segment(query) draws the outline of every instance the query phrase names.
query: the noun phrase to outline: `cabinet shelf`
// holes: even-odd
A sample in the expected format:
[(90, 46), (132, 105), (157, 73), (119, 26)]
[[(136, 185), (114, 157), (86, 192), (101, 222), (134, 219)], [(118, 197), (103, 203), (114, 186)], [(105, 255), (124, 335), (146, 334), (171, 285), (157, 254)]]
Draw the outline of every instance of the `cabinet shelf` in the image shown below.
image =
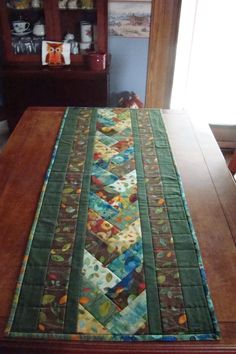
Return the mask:
[[(41, 66), (41, 43), (38, 51), (33, 53), (31, 51), (27, 41), (31, 42), (40, 37), (35, 37), (32, 32), (27, 34), (27, 36), (12, 36), (12, 29), (13, 27), (12, 22), (21, 16), (24, 20), (30, 23), (30, 30), (32, 31), (37, 21), (42, 20), (45, 25), (45, 37), (42, 38), (49, 41), (63, 41), (67, 33), (73, 33), (75, 37), (75, 41), (81, 43), (80, 24), (81, 21), (86, 21), (90, 23), (97, 34), (95, 42), (92, 38), (91, 46), (91, 50), (107, 54), (107, 14), (108, 0), (94, 0), (94, 8), (60, 9), (58, 5), (58, 0), (44, 0), (42, 8), (38, 8), (16, 9), (8, 7), (6, 0), (0, 0), (0, 34), (2, 47), (1, 54), (1, 77), (3, 84), (3, 97), (5, 108), (7, 112), (10, 127), (13, 128), (24, 110), (30, 105), (53, 106), (65, 106), (69, 105), (90, 106), (106, 106), (108, 102), (108, 92), (109, 68), (100, 72), (94, 72), (87, 69), (87, 53), (71, 54), (71, 64), (57, 70), (52, 68)], [(29, 50), (20, 50), (13, 46), (19, 42), (20, 45), (25, 42)]]
[(79, 12), (83, 11), (94, 12), (96, 11), (96, 8), (84, 8), (68, 9), (69, 8), (64, 9), (60, 8), (62, 9), (59, 8), (59, 11), (62, 12)]
[(44, 8), (43, 7), (37, 8), (32, 7), (21, 9), (17, 9), (12, 7), (8, 7), (7, 5), (7, 10), (12, 12), (21, 13), (19, 12), (24, 12), (37, 11), (35, 12), (43, 11)]
[[(63, 41), (66, 34), (69, 33), (73, 33), (77, 42), (81, 42), (80, 27), (80, 21), (86, 21), (96, 26), (96, 32), (98, 35), (96, 39), (96, 43), (92, 40), (91, 52), (92, 51), (107, 53), (107, 0), (95, 0), (93, 8), (61, 9), (58, 6), (58, 0), (44, 1), (42, 8), (15, 9), (7, 6), (7, 2), (4, 0), (0, 0), (0, 21), (2, 37), (3, 51), (3, 62), (8, 64), (20, 62), (31, 63), (40, 63), (41, 59), (38, 55), (25, 51), (20, 52), (15, 50), (11, 42), (15, 40), (11, 32), (12, 26), (12, 22), (21, 17), (25, 20), (30, 23), (30, 29), (33, 30), (34, 24), (40, 20), (45, 23), (45, 40), (56, 41)], [(84, 55), (74, 55), (70, 57), (73, 64), (77, 61), (78, 65), (83, 64), (83, 58), (87, 57), (82, 53)]]

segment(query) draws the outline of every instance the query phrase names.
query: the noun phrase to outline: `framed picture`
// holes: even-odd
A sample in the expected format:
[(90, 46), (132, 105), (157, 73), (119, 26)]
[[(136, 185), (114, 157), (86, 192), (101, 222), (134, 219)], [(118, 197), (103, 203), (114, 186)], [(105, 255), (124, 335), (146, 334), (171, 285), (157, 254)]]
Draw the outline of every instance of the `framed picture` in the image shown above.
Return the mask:
[(112, 36), (133, 37), (142, 38), (148, 38), (150, 30), (151, 6), (151, 0), (143, 1), (118, 1), (110, 0), (109, 5), (109, 35)]

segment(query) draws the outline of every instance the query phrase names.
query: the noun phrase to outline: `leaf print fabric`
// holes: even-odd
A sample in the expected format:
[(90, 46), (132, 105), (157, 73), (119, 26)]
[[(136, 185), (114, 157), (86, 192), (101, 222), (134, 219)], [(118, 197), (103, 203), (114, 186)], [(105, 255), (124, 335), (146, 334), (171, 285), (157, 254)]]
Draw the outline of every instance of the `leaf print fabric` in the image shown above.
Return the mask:
[(101, 109), (81, 108), (69, 108), (63, 120), (41, 195), (25, 256), (6, 333), (12, 337), (25, 337), (73, 340), (130, 341), (140, 341), (210, 340), (219, 338), (219, 331), (196, 238), (178, 173), (174, 162), (164, 124), (159, 110), (149, 109), (105, 108)]

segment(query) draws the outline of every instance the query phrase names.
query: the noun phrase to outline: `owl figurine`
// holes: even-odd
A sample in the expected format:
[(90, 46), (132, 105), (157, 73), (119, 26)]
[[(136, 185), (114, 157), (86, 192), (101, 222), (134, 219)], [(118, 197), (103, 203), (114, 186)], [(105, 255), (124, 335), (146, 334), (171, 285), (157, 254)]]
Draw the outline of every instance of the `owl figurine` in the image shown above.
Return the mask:
[(65, 61), (63, 53), (63, 43), (52, 43), (47, 42), (47, 51), (45, 60), (48, 65), (64, 65), (65, 63)]

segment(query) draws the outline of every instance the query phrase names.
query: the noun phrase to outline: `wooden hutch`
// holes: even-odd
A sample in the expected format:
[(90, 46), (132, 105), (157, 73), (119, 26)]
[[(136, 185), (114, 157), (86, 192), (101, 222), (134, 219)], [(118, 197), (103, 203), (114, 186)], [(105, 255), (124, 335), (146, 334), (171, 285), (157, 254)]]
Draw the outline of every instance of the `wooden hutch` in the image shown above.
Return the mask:
[[(24, 110), (29, 106), (107, 106), (108, 100), (108, 69), (101, 71), (92, 71), (87, 68), (87, 52), (71, 54), (71, 65), (55, 68), (41, 65), (41, 40), (62, 41), (67, 33), (73, 33), (76, 41), (80, 42), (80, 21), (88, 21), (96, 31), (96, 39), (92, 42), (91, 51), (102, 53), (107, 53), (107, 0), (98, 0), (90, 1), (90, 8), (84, 6), (84, 1), (77, 1), (77, 8), (61, 8), (58, 0), (41, 0), (39, 8), (31, 7), (31, 1), (25, 1), (27, 7), (18, 9), (14, 5), (14, 1), (0, 0), (1, 60), (1, 67), (0, 74), (2, 83), (4, 107), (10, 128), (14, 128)], [(30, 23), (30, 28), (23, 35), (14, 33), (12, 22), (21, 18)], [(34, 24), (39, 21), (45, 24), (45, 37), (41, 38), (32, 34)]]

